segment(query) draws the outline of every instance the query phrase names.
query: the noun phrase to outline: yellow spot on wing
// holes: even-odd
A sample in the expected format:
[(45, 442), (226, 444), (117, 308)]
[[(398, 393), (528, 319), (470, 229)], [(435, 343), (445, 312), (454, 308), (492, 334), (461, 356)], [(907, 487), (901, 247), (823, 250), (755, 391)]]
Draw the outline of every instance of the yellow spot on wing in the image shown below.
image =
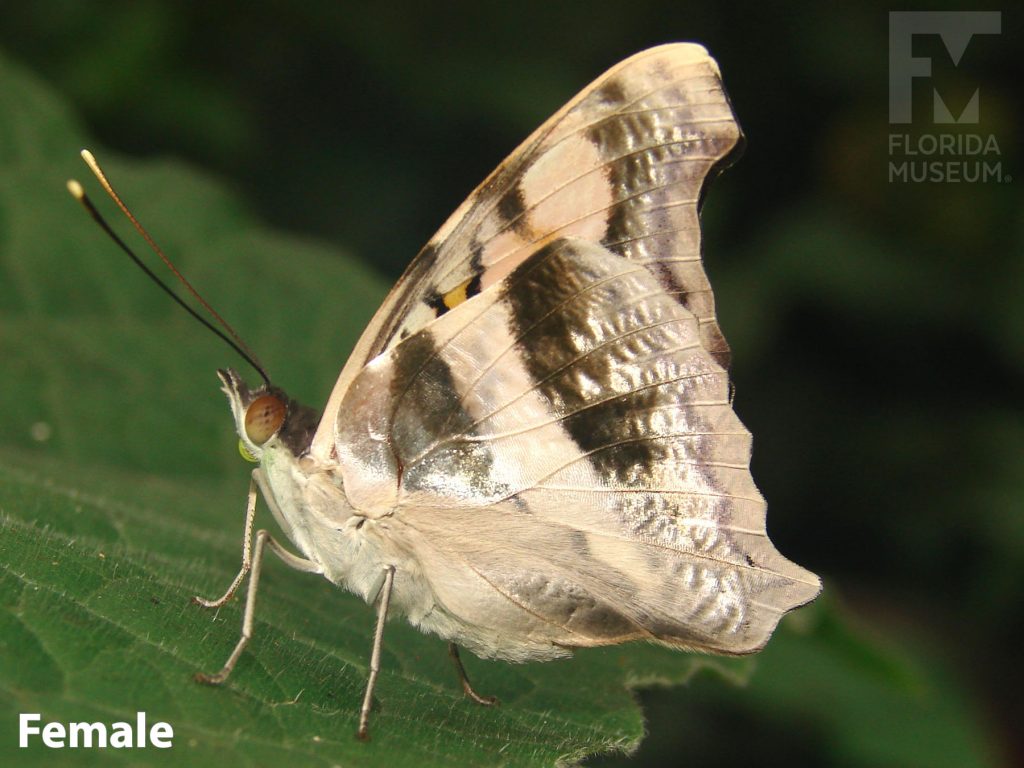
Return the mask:
[(443, 296), (442, 300), (446, 308), (450, 310), (467, 300), (468, 296), (468, 289), (470, 284), (474, 278), (470, 277)]

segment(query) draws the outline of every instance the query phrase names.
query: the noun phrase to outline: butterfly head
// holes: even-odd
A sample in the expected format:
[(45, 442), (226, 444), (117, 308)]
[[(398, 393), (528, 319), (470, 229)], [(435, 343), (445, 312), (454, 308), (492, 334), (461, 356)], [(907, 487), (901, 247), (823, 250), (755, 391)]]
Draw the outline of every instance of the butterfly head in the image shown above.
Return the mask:
[(235, 370), (229, 368), (217, 371), (222, 383), (222, 390), (228, 397), (239, 437), (239, 451), (245, 459), (259, 464), (267, 451), (285, 449), (297, 457), (305, 453), (308, 449), (319, 421), (319, 414), (289, 398), (283, 391), (275, 387), (264, 385), (252, 391)]

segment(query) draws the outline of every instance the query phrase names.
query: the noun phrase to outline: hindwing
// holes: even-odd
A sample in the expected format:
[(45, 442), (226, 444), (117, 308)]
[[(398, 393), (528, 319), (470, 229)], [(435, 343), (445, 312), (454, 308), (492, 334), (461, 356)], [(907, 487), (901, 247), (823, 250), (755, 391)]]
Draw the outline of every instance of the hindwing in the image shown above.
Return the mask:
[[(647, 266), (599, 244), (576, 238), (558, 238), (541, 245), (489, 289), (467, 299), (372, 360), (352, 382), (333, 425), (337, 462), (350, 503), (370, 518), (390, 518), (391, 537), (407, 546), (442, 603), (458, 605), (480, 589), (502, 598), (542, 624), (551, 642), (567, 646), (597, 645), (638, 637), (728, 653), (744, 653), (761, 647), (784, 612), (813, 598), (820, 588), (817, 577), (782, 557), (766, 537), (764, 503), (749, 474), (750, 436), (730, 407), (728, 375), (713, 350), (706, 348), (699, 320)], [(472, 616), (473, 607), (462, 605), (460, 616)]]

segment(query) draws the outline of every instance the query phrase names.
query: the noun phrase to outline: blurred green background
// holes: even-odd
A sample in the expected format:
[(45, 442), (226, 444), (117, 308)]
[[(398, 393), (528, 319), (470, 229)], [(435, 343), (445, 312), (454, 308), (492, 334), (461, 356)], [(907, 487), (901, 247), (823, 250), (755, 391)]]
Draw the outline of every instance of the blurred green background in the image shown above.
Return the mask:
[[(743, 157), (710, 187), (704, 215), (706, 265), (718, 297), (720, 322), (733, 349), (738, 412), (755, 436), (753, 474), (769, 502), (769, 530), (781, 552), (821, 574), (839, 615), (910, 662), (924, 696), (955, 696), (983, 738), (977, 764), (1023, 765), (1020, 642), (1024, 630), (1024, 247), (1021, 12), (1004, 10), (1001, 35), (974, 38), (957, 67), (934, 35), (916, 40), (914, 54), (931, 58), (934, 78), (915, 83), (915, 123), (902, 128), (888, 124), (888, 5), (774, 5), (634, 1), (613, 3), (407, 4), (280, 3), (48, 2), (5, 6), (0, 25), (0, 51), (48, 83), (101, 146), (141, 160), (175, 157), (214, 175), (269, 226), (348, 251), (391, 281), (472, 188), (528, 133), (603, 69), (647, 46), (677, 40), (701, 41), (716, 58), (749, 145)], [(815, 673), (794, 656), (781, 667), (785, 674), (737, 689), (705, 676), (686, 687), (641, 691), (651, 734), (635, 756), (596, 758), (591, 764), (730, 766), (779, 761), (826, 766), (902, 764), (894, 758), (858, 758), (837, 739), (873, 739), (871, 692), (839, 682), (803, 704), (799, 721), (772, 698), (800, 699), (792, 678)], [(931, 132), (931, 87), (956, 111), (979, 89), (981, 123), (956, 129), (997, 136), (1006, 181), (981, 183), (889, 183), (889, 134)], [(833, 708), (851, 713), (848, 734), (818, 728), (815, 714)], [(927, 730), (906, 729), (898, 753), (927, 755)], [(938, 3), (926, 9), (970, 10), (970, 5)]]

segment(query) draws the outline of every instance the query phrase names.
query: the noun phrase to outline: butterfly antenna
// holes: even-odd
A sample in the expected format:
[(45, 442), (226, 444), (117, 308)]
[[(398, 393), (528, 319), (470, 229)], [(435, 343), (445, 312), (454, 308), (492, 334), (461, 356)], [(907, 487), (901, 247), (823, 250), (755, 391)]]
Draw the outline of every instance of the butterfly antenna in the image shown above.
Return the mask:
[(86, 194), (80, 183), (70, 179), (66, 184), (69, 191), (83, 206), (96, 223), (132, 260), (141, 270), (190, 315), (229, 345), (258, 372), (266, 384), (270, 387), (270, 380), (262, 364), (237, 333), (208, 303), (179, 271), (119, 197), (90, 151), (83, 148), (81, 156), (107, 193), (153, 250), (195, 299), (222, 328), (217, 327), (187, 303), (144, 263), (114, 231)]

